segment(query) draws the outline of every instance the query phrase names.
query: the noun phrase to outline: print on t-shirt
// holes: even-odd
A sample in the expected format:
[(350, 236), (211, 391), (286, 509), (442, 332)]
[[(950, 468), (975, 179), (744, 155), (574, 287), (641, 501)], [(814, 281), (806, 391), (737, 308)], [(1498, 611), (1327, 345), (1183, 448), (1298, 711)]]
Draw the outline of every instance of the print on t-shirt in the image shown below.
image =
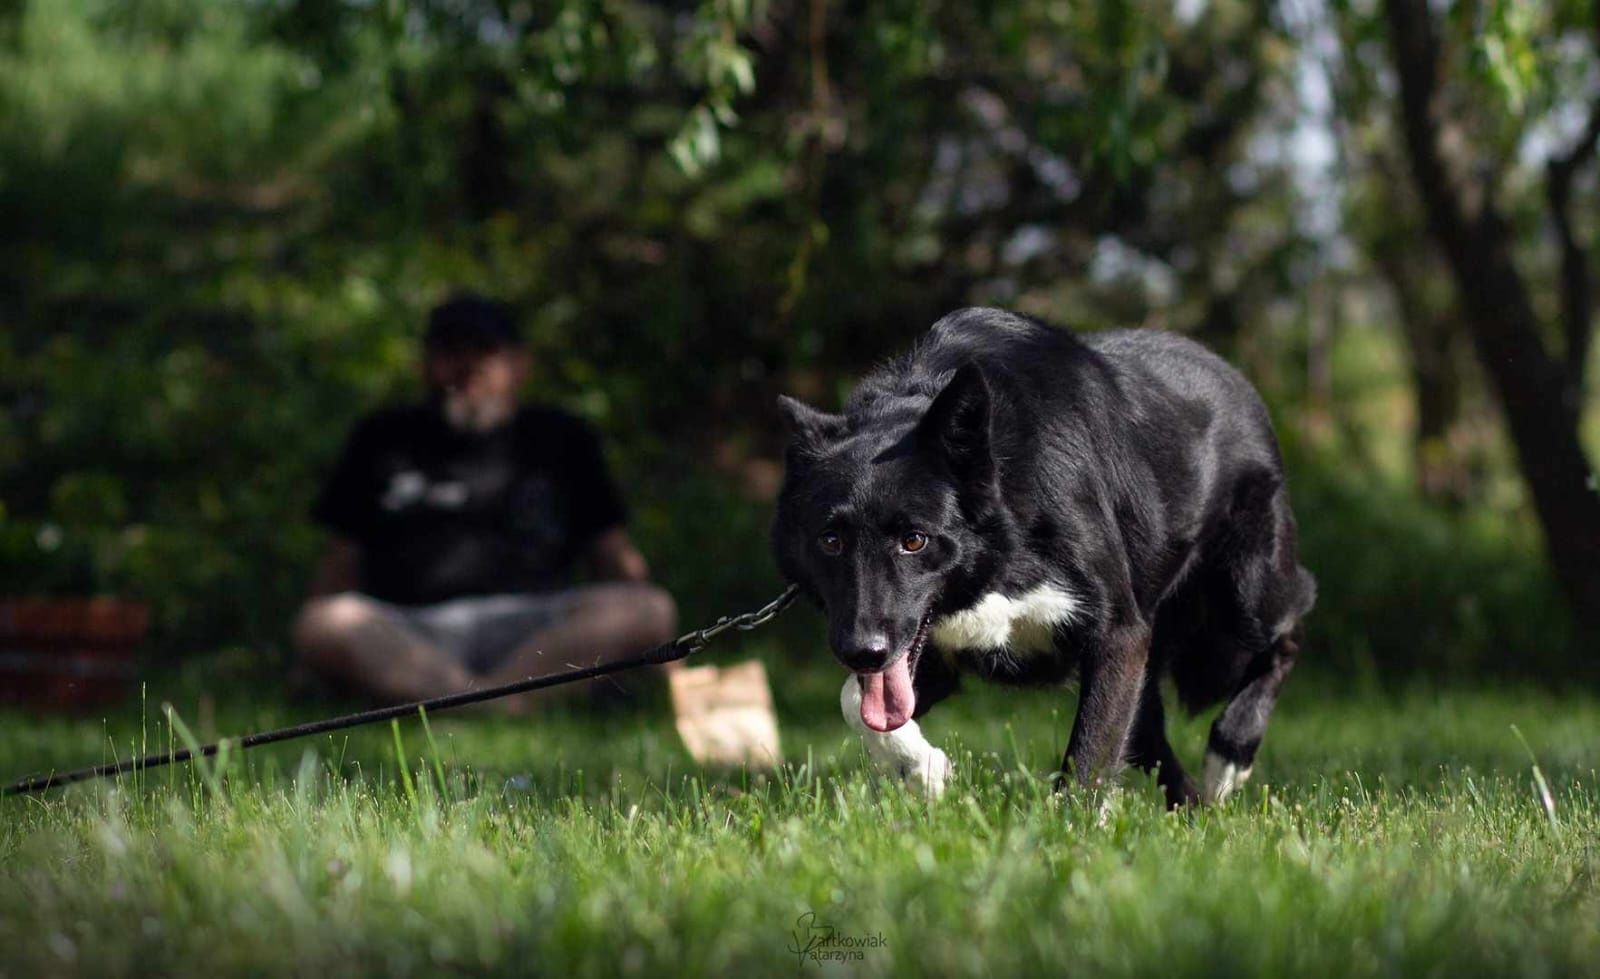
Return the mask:
[(465, 504), (469, 496), (469, 489), (464, 483), (453, 481), (430, 483), (426, 475), (416, 470), (404, 470), (393, 474), (389, 480), (388, 487), (380, 501), (381, 508), (390, 512), (400, 511), (419, 503), (443, 509), (457, 509)]

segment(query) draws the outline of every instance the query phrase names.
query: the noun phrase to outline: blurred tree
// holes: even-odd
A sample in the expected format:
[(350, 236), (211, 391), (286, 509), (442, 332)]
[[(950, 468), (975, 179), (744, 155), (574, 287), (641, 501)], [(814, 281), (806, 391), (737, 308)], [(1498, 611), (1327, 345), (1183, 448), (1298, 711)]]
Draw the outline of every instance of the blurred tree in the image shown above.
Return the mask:
[[(1590, 166), (1600, 135), (1600, 84), (1596, 83), (1594, 56), (1600, 53), (1600, 8), (1582, 11), (1574, 2), (1542, 8), (1500, 1), (1480, 9), (1487, 15), (1475, 22), (1464, 9), (1449, 22), (1440, 22), (1425, 0), (1384, 0), (1384, 18), (1398, 86), (1400, 121), (1416, 188), (1432, 232), (1450, 268), (1478, 356), (1497, 389), (1557, 575), (1576, 615), (1600, 635), (1600, 492), (1579, 435), (1585, 371), (1593, 328), (1588, 285), (1592, 258), (1574, 235), (1570, 210), (1574, 176)], [(1539, 54), (1555, 54), (1556, 38), (1581, 29), (1590, 40), (1581, 90), (1592, 93), (1582, 107), (1583, 123), (1575, 140), (1547, 156), (1548, 219), (1559, 243), (1559, 331), (1547, 330), (1518, 253), (1518, 235), (1506, 184), (1542, 110), (1566, 109), (1553, 70), (1541, 79)], [(1558, 331), (1565, 341), (1553, 353), (1544, 337)], [(1461, 62), (1475, 51), (1481, 59), (1475, 66)]]
[(1408, 356), (1413, 398), (1412, 462), (1417, 487), (1429, 498), (1462, 506), (1480, 495), (1462, 424), (1471, 378), (1466, 375), (1469, 345), (1448, 275), (1427, 235), (1426, 222), (1407, 174), (1407, 163), (1394, 116), (1387, 110), (1392, 98), (1392, 75), (1386, 59), (1371, 54), (1383, 41), (1371, 15), (1358, 15), (1343, 4), (1329, 26), (1338, 32), (1339, 43), (1321, 62), (1330, 79), (1343, 189), (1343, 228), (1365, 258), (1371, 276), (1387, 291)]

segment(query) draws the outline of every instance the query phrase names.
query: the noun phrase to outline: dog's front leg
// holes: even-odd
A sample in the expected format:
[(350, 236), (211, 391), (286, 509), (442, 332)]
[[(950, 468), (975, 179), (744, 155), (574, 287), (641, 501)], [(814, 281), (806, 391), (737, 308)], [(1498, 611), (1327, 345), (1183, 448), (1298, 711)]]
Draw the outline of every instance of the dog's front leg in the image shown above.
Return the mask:
[(1063, 775), (1085, 786), (1098, 785), (1114, 776), (1125, 761), (1128, 740), (1139, 702), (1148, 660), (1150, 631), (1141, 622), (1112, 628), (1100, 646), (1085, 657), (1080, 668), (1080, 690), (1078, 710), (1062, 769)]
[(887, 733), (874, 731), (866, 726), (861, 716), (861, 695), (859, 680), (853, 675), (847, 677), (841, 690), (841, 711), (848, 724), (860, 734), (875, 770), (903, 779), (912, 787), (930, 798), (936, 798), (942, 794), (954, 771), (946, 754), (925, 739), (916, 720), (909, 720), (899, 728)]

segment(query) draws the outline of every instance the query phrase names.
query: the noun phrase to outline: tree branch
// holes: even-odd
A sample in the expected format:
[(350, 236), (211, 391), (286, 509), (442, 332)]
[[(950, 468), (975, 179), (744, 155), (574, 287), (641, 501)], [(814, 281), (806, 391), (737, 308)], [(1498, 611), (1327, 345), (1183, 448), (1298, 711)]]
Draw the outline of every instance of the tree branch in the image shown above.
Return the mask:
[(1479, 216), (1458, 176), (1459, 170), (1449, 164), (1442, 149), (1444, 124), (1440, 117), (1438, 90), (1440, 66), (1439, 48), (1428, 4), (1422, 0), (1388, 0), (1385, 7), (1393, 53), (1393, 61), (1400, 83), (1400, 127), (1406, 142), (1417, 186), (1436, 237), (1446, 242), (1463, 240)]
[[(1580, 171), (1595, 158), (1596, 145), (1600, 138), (1600, 96), (1591, 103), (1589, 118), (1579, 138), (1567, 152), (1551, 159), (1547, 164), (1546, 194), (1557, 239), (1560, 261), (1562, 319), (1565, 343), (1565, 365), (1574, 404), (1581, 402), (1585, 370), (1593, 336), (1593, 305), (1588, 252), (1578, 242), (1570, 214), (1572, 183)], [(1595, 52), (1600, 55), (1600, 2), (1596, 2)]]

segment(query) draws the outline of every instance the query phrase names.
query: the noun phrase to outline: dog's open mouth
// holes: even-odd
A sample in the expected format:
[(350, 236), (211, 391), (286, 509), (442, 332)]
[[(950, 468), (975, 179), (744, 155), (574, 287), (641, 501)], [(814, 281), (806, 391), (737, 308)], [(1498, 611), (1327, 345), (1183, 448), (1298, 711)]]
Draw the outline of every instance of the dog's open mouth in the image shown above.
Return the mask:
[(882, 671), (874, 673), (858, 673), (857, 677), (861, 692), (861, 714), (863, 722), (868, 728), (881, 733), (891, 732), (901, 727), (912, 718), (915, 707), (915, 695), (912, 678), (912, 668), (926, 641), (932, 618), (931, 606), (922, 618), (916, 631), (904, 652)]

